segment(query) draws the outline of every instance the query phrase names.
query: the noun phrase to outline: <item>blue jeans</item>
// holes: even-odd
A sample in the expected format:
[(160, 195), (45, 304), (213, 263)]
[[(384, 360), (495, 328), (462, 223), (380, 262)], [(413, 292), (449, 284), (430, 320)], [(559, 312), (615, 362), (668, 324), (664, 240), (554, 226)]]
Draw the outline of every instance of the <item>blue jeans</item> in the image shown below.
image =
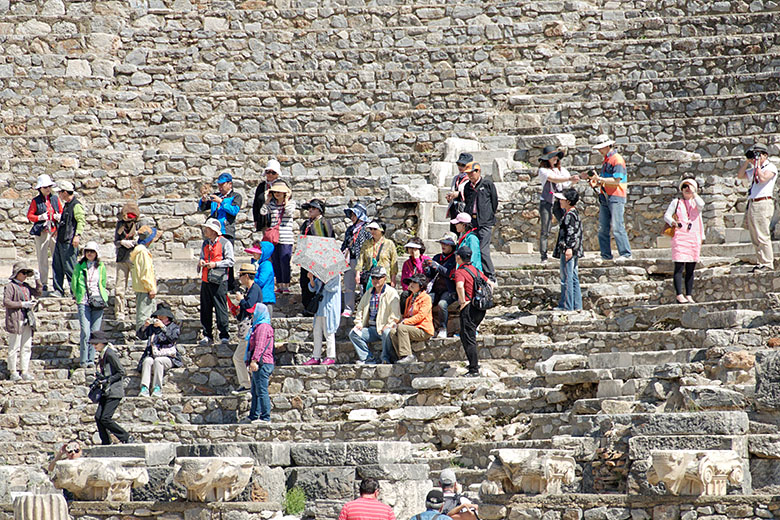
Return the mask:
[(93, 309), (85, 304), (77, 304), (80, 327), (80, 364), (94, 363), (95, 359), (95, 350), (93, 345), (89, 343), (91, 333), (101, 329), (102, 319), (104, 313), (104, 309)]
[(569, 311), (582, 309), (582, 298), (578, 274), (578, 258), (575, 254), (569, 261), (564, 260), (566, 256), (562, 255), (560, 261), (561, 293), (558, 308)]
[(355, 348), (359, 360), (374, 364), (378, 362), (376, 357), (371, 350), (368, 345), (375, 342), (382, 341), (382, 353), (388, 351), (393, 352), (394, 350), (389, 335), (389, 331), (380, 335), (375, 326), (370, 326), (357, 331), (353, 328), (348, 335)]
[(251, 373), (251, 403), (249, 415), (250, 420), (260, 419), (266, 421), (270, 421), (270, 416), (271, 404), (268, 389), (269, 380), (275, 366), (270, 363), (264, 363), (258, 367), (257, 371)]
[(599, 215), (599, 228), (598, 235), (601, 257), (608, 260), (613, 258), (611, 249), (610, 238), (610, 230), (614, 236), (616, 245), (620, 256), (627, 257), (631, 257), (631, 251), (624, 223), (624, 214), (626, 199), (622, 197), (610, 196), (608, 200), (603, 193), (599, 195), (600, 208)]
[(440, 312), (441, 322), (440, 329), (447, 329), (449, 310), (448, 312), (448, 307), (458, 300), (457, 294), (452, 292), (447, 291), (441, 295), (437, 303)]

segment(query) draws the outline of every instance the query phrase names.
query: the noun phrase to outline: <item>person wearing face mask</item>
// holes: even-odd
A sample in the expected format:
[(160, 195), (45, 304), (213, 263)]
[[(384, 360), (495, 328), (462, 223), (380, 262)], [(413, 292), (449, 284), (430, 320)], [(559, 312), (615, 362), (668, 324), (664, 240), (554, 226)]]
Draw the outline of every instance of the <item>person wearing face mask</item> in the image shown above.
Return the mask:
[(748, 207), (745, 213), (744, 226), (749, 230), (752, 242), (756, 250), (757, 264), (753, 271), (774, 270), (774, 257), (771, 239), (770, 225), (774, 209), (774, 202), (773, 195), (778, 173), (777, 167), (769, 160), (767, 147), (761, 143), (756, 143), (745, 153), (746, 159), (740, 167), (737, 177), (743, 180), (749, 184)]
[(366, 226), (368, 219), (367, 210), (362, 204), (356, 203), (355, 205), (344, 210), (347, 217), (351, 220), (352, 224), (347, 228), (341, 249), (350, 265), (350, 269), (344, 274), (344, 309), (342, 316), (346, 318), (351, 317), (355, 309), (356, 289), (356, 280), (357, 276), (356, 267), (362, 246), (366, 241), (372, 238), (370, 233)]
[[(308, 219), (300, 226), (300, 236), (317, 236), (333, 238), (334, 236), (333, 227), (330, 221), (324, 218), (325, 208), (325, 203), (319, 199), (312, 199), (311, 201), (302, 205), (302, 209), (308, 212)], [(299, 281), (301, 289), (301, 300), (305, 316), (312, 316), (305, 311), (314, 294), (310, 288), (308, 274), (307, 270), (301, 268)]]
[(54, 183), (48, 174), (43, 174), (38, 177), (35, 189), (39, 191), (37, 196), (33, 198), (28, 209), (27, 218), (33, 225), (30, 233), (34, 238), (35, 249), (38, 262), (38, 269), (41, 275), (44, 295), (48, 293), (49, 269), (50, 261), (49, 256), (53, 256), (57, 226), (62, 210), (62, 205), (57, 195), (52, 193)]
[[(8, 355), (7, 364), (10, 375), (9, 380), (14, 381), (21, 380), (30, 381), (34, 378), (29, 372), (32, 339), (35, 322), (33, 312), (36, 302), (35, 298), (41, 297), (42, 287), (39, 276), (23, 262), (18, 262), (13, 265), (10, 281), (4, 288), (3, 304), (6, 310), (5, 325), (8, 336)], [(28, 277), (35, 277), (35, 287), (31, 287), (26, 281)], [(21, 376), (17, 371), (18, 356), (20, 358)]]
[(108, 292), (106, 286), (106, 267), (99, 257), (97, 242), (89, 241), (84, 248), (84, 256), (76, 265), (73, 276), (71, 288), (77, 306), (80, 325), (80, 355), (79, 364), (81, 368), (90, 368), (95, 366), (95, 352), (89, 342), (90, 334), (101, 329), (103, 314), (108, 301)]

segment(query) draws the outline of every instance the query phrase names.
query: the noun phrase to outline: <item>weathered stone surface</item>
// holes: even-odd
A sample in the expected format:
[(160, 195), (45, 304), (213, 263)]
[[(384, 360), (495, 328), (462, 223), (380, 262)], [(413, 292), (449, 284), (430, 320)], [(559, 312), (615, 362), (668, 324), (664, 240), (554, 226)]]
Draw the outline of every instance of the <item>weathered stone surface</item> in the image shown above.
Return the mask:
[(747, 401), (744, 395), (739, 392), (725, 388), (714, 386), (681, 386), (680, 391), (686, 408), (695, 407), (705, 410), (741, 410), (745, 408)]
[(102, 457), (135, 458), (140, 458), (144, 460), (147, 467), (152, 466), (169, 465), (175, 457), (177, 445), (173, 443), (147, 443), (143, 444), (124, 444), (102, 445), (94, 446), (84, 451), (87, 457)]
[(73, 152), (81, 150), (82, 146), (81, 142), (81, 138), (77, 136), (65, 135), (56, 138), (52, 143), (52, 148), (57, 152), (63, 153), (68, 152)]
[(776, 410), (780, 409), (780, 352), (776, 351), (761, 351), (756, 354), (756, 381), (755, 398), (756, 406), (762, 409), (772, 410)]
[(685, 150), (663, 149), (652, 149), (645, 152), (645, 156), (649, 161), (656, 162), (670, 162), (683, 163), (701, 160), (701, 155), (697, 153), (684, 151)]
[(52, 480), (55, 486), (72, 492), (78, 500), (101, 500), (126, 502), (130, 500), (130, 491), (132, 487), (140, 487), (148, 483), (148, 476), (143, 459), (133, 458), (81, 458), (72, 460), (62, 460), (57, 462), (52, 473)]
[(230, 501), (241, 493), (246, 487), (252, 475), (254, 462), (250, 457), (178, 457), (175, 462), (174, 473), (174, 481), (187, 489), (187, 500), (201, 502)]
[(285, 442), (221, 442), (212, 444), (182, 445), (176, 448), (176, 457), (248, 457), (253, 459), (257, 465), (278, 466), (287, 466), (291, 465), (290, 444)]
[(13, 508), (14, 520), (70, 520), (68, 513), (68, 506), (62, 493), (51, 493), (49, 494), (26, 494), (16, 497), (13, 502)]
[(727, 411), (721, 412), (675, 413), (663, 413), (638, 416), (632, 430), (632, 435), (735, 435), (747, 433), (749, 424), (748, 416), (745, 412)]
[(658, 450), (651, 452), (652, 468), (648, 473), (648, 481), (654, 485), (663, 482), (669, 492), (674, 495), (703, 495), (718, 496), (727, 494), (728, 485), (742, 486), (744, 477), (743, 460), (736, 452), (715, 450), (707, 451), (685, 450)]
[(649, 459), (652, 451), (665, 450), (694, 450), (698, 451), (711, 450), (719, 450), (732, 451), (744, 458), (748, 458), (747, 438), (743, 435), (730, 436), (718, 435), (671, 435), (667, 436), (632, 436), (629, 440), (629, 460), (642, 460)]
[(302, 488), (308, 499), (351, 499), (353, 495), (356, 471), (355, 466), (320, 466), (316, 467), (296, 466), (285, 470), (288, 488), (298, 486)]
[(588, 359), (586, 356), (575, 354), (556, 354), (544, 361), (537, 362), (534, 366), (534, 370), (540, 375), (544, 376), (556, 370), (564, 371), (583, 368), (587, 366)]
[(752, 458), (750, 461), (750, 475), (754, 492), (758, 494), (775, 495), (780, 494), (780, 460), (776, 459), (758, 459)]
[(371, 477), (380, 480), (405, 481), (406, 480), (424, 480), (428, 478), (430, 470), (427, 464), (382, 464), (378, 465), (361, 465), (357, 467), (357, 472), (359, 479)]
[(0, 504), (5, 504), (13, 502), (11, 492), (31, 492), (40, 493), (55, 492), (55, 490), (45, 473), (36, 468), (25, 466), (8, 466), (0, 465)]
[(562, 486), (573, 484), (575, 477), (576, 464), (571, 452), (559, 450), (503, 449), (491, 451), (495, 458), (487, 470), (486, 478), (501, 484), (505, 493), (511, 493), (522, 492), (527, 493), (558, 494), (562, 492)]
[(446, 139), (444, 145), (445, 149), (443, 161), (453, 163), (455, 163), (460, 154), (466, 152), (472, 152), (482, 150), (482, 144), (478, 141), (474, 140), (451, 137)]
[(748, 438), (748, 448), (751, 456), (762, 458), (775, 459), (780, 459), (780, 435), (772, 434), (751, 434)]

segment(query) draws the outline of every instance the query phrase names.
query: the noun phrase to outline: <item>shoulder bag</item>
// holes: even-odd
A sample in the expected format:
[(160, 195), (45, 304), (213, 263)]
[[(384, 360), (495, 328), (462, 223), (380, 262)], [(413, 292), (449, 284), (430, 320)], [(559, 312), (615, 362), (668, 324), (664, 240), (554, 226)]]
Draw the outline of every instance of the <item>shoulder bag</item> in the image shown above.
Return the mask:
[[(98, 294), (90, 294), (89, 287), (88, 268), (84, 269), (85, 286), (87, 298), (87, 303), (90, 308), (96, 310), (105, 309), (107, 306), (107, 302), (103, 298), (98, 290)], [(98, 275), (97, 273), (98, 279), (100, 276), (100, 266), (97, 267)]]
[[(667, 236), (672, 237), (674, 236), (677, 228), (669, 225), (668, 223), (664, 222), (665, 226), (663, 230), (663, 235)], [(678, 197), (677, 202), (677, 203), (675, 207), (675, 216), (679, 207), (679, 199)]]
[(262, 240), (265, 241), (270, 242), (275, 245), (279, 244), (280, 236), (280, 227), (284, 212), (284, 208), (283, 207), (279, 213), (278, 220), (274, 226), (266, 228), (263, 232), (263, 236)]
[(378, 265), (378, 259), (381, 255), (385, 242), (383, 242), (380, 247), (376, 255), (372, 260), (372, 264), (365, 271), (361, 272), (360, 277), (360, 281), (361, 285), (368, 289), (368, 284), (370, 280), (370, 270), (374, 267)]

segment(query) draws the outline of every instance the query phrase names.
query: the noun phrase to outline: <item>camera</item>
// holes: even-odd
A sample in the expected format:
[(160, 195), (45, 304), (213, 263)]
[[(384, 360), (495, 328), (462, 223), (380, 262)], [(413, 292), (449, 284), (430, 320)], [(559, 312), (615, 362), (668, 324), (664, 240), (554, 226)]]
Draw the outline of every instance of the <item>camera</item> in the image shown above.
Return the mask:
[(756, 158), (755, 153), (752, 149), (750, 150), (748, 150), (745, 154), (746, 158), (752, 160)]

